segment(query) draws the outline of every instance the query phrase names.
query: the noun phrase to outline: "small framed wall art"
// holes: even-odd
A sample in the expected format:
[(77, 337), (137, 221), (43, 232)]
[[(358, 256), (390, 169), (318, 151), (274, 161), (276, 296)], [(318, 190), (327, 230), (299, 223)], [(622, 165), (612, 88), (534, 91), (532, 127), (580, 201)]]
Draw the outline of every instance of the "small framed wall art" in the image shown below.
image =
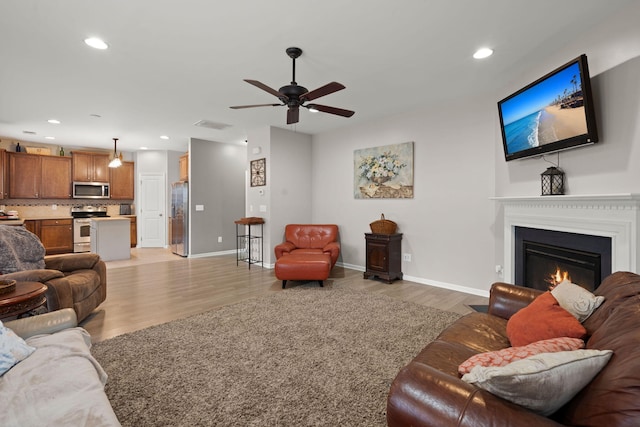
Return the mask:
[(266, 186), (266, 158), (261, 159), (254, 160), (250, 162), (251, 180), (251, 187), (260, 186)]

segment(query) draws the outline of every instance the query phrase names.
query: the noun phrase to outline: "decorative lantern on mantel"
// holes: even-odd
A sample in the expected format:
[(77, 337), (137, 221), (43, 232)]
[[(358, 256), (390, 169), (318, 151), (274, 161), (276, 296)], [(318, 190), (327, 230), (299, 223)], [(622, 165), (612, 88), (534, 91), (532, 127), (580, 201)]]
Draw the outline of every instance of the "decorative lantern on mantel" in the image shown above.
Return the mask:
[(548, 167), (541, 175), (541, 181), (542, 195), (564, 195), (564, 172), (556, 167)]

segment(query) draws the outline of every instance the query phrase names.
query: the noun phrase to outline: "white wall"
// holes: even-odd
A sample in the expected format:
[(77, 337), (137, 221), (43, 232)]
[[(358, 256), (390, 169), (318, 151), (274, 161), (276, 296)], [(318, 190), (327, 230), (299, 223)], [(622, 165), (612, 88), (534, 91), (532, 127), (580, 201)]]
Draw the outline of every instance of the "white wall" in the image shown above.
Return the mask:
[[(412, 254), (412, 262), (403, 262), (404, 277), (409, 280), (454, 288), (462, 287), (471, 292), (482, 293), (493, 279), (493, 206), (489, 199), (493, 194), (494, 130), (493, 122), (494, 108), (493, 100), (466, 100), (462, 102), (395, 116), (360, 126), (355, 126), (313, 137), (313, 222), (334, 222), (340, 226), (343, 264), (364, 270), (365, 260), (365, 246), (364, 233), (370, 232), (369, 223), (380, 218), (380, 214), (398, 223), (398, 232), (403, 233), (402, 252)], [(353, 194), (354, 150), (401, 143), (414, 141), (414, 199), (355, 199)]]
[[(270, 232), (265, 243), (270, 249), (283, 241), (285, 225), (291, 223), (312, 223), (312, 199), (311, 172), (312, 168), (311, 143), (311, 135), (299, 133), (272, 127), (271, 132), (271, 177), (272, 183), (270, 187), (271, 193), (271, 223)], [(267, 258), (270, 264), (275, 262), (275, 254), (270, 250)]]
[[(312, 221), (311, 209), (312, 207), (311, 196), (312, 191), (311, 182), (312, 159), (311, 154), (311, 136), (273, 127), (266, 127), (249, 132), (247, 150), (248, 155), (247, 170), (251, 160), (266, 158), (266, 186), (252, 187), (247, 183), (247, 216), (259, 216), (265, 219), (263, 240), (265, 265), (273, 265), (275, 261), (273, 247), (282, 242), (285, 225), (289, 223), (307, 223)], [(266, 211), (260, 211), (260, 206), (264, 206)], [(254, 153), (254, 149), (259, 149), (259, 153)]]
[[(574, 195), (634, 193), (640, 193), (640, 40), (640, 27), (637, 23), (640, 12), (640, 2), (635, 2), (615, 16), (571, 40), (566, 41), (550, 54), (548, 60), (517, 78), (496, 95), (496, 100), (501, 99), (583, 53), (587, 53), (594, 99), (599, 137), (597, 144), (563, 152), (559, 154), (560, 166), (565, 173), (566, 193)], [(540, 158), (533, 158), (505, 163), (497, 114), (495, 120), (495, 196), (530, 196), (540, 195), (540, 174), (550, 165)], [(502, 209), (496, 202), (496, 244), (495, 264), (502, 264), (504, 259)], [(548, 160), (557, 161), (557, 154), (547, 156)]]
[[(492, 282), (501, 279), (495, 272), (495, 266), (503, 263), (502, 210), (499, 204), (489, 199), (494, 196), (534, 196), (540, 194), (540, 174), (549, 165), (540, 159), (504, 162), (496, 102), (582, 53), (588, 56), (598, 115), (601, 142), (596, 145), (561, 153), (561, 166), (567, 174), (567, 189), (572, 194), (619, 193), (623, 192), (640, 193), (640, 64), (640, 27), (636, 24), (640, 11), (640, 2), (634, 2), (627, 9), (595, 27), (586, 28), (584, 34), (576, 34), (574, 40), (557, 40), (553, 46), (542, 46), (549, 59), (534, 69), (514, 70), (513, 82), (505, 82), (504, 90), (482, 99), (466, 99), (434, 109), (393, 116), (360, 126), (348, 126), (339, 131), (313, 136), (313, 221), (339, 223), (342, 243), (342, 260), (345, 265), (363, 269), (365, 261), (363, 233), (370, 231), (368, 225), (382, 213), (399, 224), (399, 232), (404, 233), (403, 252), (412, 254), (412, 263), (402, 262), (405, 279), (485, 294)], [(398, 143), (415, 141), (414, 199), (405, 200), (366, 200), (353, 198), (353, 151), (357, 149)]]

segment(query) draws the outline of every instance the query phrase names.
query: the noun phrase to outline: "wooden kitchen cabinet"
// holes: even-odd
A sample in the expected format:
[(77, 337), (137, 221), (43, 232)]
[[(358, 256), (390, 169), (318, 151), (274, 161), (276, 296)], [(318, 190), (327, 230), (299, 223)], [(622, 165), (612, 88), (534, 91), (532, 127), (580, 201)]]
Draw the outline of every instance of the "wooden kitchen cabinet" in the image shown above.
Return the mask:
[(26, 220), (25, 219), (24, 224), (25, 229), (39, 237), (40, 233), (40, 221), (38, 220)]
[(136, 216), (132, 216), (133, 217), (130, 217), (131, 221), (130, 232), (131, 248), (133, 248), (137, 246), (137, 220)]
[(72, 219), (48, 219), (44, 220), (40, 220), (40, 232), (39, 236), (42, 243), (46, 250), (47, 255), (73, 252), (73, 228)]
[(134, 200), (134, 162), (124, 161), (120, 167), (116, 168), (110, 168), (110, 183), (111, 199), (124, 200)]
[(7, 161), (6, 150), (0, 148), (0, 199), (8, 198), (8, 168)]
[(189, 161), (189, 155), (190, 154), (186, 153), (180, 157), (179, 160), (179, 180), (181, 181), (185, 181), (185, 182), (189, 181), (188, 169), (189, 167), (188, 163)]
[(109, 162), (109, 154), (96, 153), (77, 151), (72, 151), (73, 173), (73, 181), (84, 182), (109, 182), (110, 175), (108, 166)]
[(21, 153), (16, 153), (8, 152), (9, 175), (9, 198), (32, 199), (36, 199), (40, 197), (41, 165), (40, 155)]
[(403, 276), (401, 269), (401, 247), (402, 233), (392, 234), (392, 235), (369, 233), (365, 233), (366, 245), (366, 270), (364, 274), (365, 279), (376, 277), (386, 280), (389, 283), (396, 279), (402, 280)]
[(20, 153), (7, 153), (9, 168), (9, 189), (8, 198), (19, 198), (30, 199), (45, 198), (66, 199), (71, 198), (71, 159), (67, 157), (60, 157)]
[(41, 183), (40, 198), (67, 199), (72, 198), (72, 184), (71, 180), (72, 174), (72, 162), (70, 157), (41, 156)]
[(66, 253), (72, 253), (74, 249), (73, 246), (73, 220), (70, 218), (64, 218), (61, 219), (24, 220), (24, 225), (27, 230), (37, 235), (44, 247), (47, 255)]

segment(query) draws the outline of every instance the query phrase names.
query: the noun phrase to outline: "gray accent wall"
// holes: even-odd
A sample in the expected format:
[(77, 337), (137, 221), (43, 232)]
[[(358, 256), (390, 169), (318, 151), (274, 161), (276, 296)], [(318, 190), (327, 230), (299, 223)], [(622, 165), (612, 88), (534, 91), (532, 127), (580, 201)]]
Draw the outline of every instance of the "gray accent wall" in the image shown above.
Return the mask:
[[(189, 145), (190, 177), (190, 256), (195, 256), (225, 251), (236, 250), (234, 221), (244, 216), (245, 208), (245, 175), (247, 152), (245, 146), (229, 144), (192, 138)], [(196, 211), (197, 204), (204, 207), (204, 211)], [(218, 243), (218, 237), (222, 237), (222, 242)]]

